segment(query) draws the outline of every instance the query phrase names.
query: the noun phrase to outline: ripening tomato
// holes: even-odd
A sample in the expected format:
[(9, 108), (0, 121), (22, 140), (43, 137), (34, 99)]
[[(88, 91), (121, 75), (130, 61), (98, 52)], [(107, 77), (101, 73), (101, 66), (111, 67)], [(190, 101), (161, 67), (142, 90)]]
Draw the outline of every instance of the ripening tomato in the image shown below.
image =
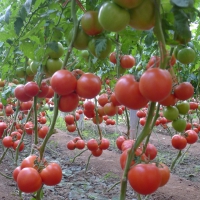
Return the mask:
[(171, 142), (173, 147), (179, 150), (181, 150), (185, 148), (187, 144), (187, 142), (186, 138), (180, 135), (177, 134), (173, 136)]
[(120, 60), (120, 64), (122, 68), (129, 69), (133, 67), (134, 65), (135, 67), (136, 62), (134, 57), (131, 55), (123, 55)]
[(194, 88), (191, 83), (187, 82), (183, 82), (178, 85), (174, 87), (174, 93), (175, 97), (179, 99), (180, 100), (186, 100), (192, 97), (194, 93)]
[(55, 72), (51, 78), (50, 83), (52, 88), (57, 94), (62, 95), (66, 95), (71, 93), (75, 91), (77, 83), (77, 81), (75, 77), (70, 71), (62, 69)]
[(27, 193), (32, 193), (37, 191), (41, 188), (42, 184), (42, 179), (40, 175), (36, 169), (29, 167), (22, 169), (19, 173), (17, 177), (17, 184), (20, 191)]
[(27, 82), (24, 87), (24, 90), (27, 96), (33, 97), (37, 95), (40, 89), (37, 83), (32, 81), (28, 82)]
[(193, 130), (187, 130), (184, 135), (186, 139), (188, 144), (193, 144), (198, 141), (198, 134)]
[(79, 96), (84, 98), (91, 99), (98, 95), (101, 89), (101, 81), (99, 77), (91, 73), (85, 73), (78, 79), (77, 84), (76, 91)]
[(98, 145), (97, 141), (94, 139), (90, 139), (87, 143), (87, 148), (91, 151), (95, 151), (99, 148)]
[(189, 102), (190, 110), (194, 110), (198, 109), (198, 103), (196, 102)]
[(155, 8), (154, 1), (150, 0), (144, 0), (146, 1), (142, 1), (142, 3), (138, 6), (134, 8), (129, 10), (130, 16), (130, 20), (129, 25), (135, 29), (140, 30), (148, 30), (154, 27), (155, 23)]
[(115, 86), (115, 95), (118, 102), (127, 107), (135, 110), (139, 109), (145, 106), (148, 102), (148, 101), (141, 93), (139, 89), (139, 83), (135, 81), (135, 77), (132, 75), (124, 75), (118, 80)]
[(93, 123), (96, 124), (101, 124), (103, 121), (103, 117), (99, 115), (96, 116), (96, 114), (92, 119)]
[(54, 91), (50, 85), (49, 88), (48, 92), (46, 96), (46, 98), (52, 98), (54, 95)]
[(59, 104), (58, 107), (60, 111), (65, 112), (71, 112), (77, 108), (79, 102), (79, 98), (77, 94), (76, 93), (72, 93), (70, 94), (61, 96), (59, 100)]
[(176, 103), (178, 99), (173, 95), (175, 94), (170, 94), (168, 97), (158, 103), (161, 105), (166, 106), (174, 106)]
[(55, 163), (49, 163), (40, 173), (40, 174), (42, 181), (45, 185), (52, 186), (59, 184), (62, 179), (62, 170), (59, 164)]
[(143, 1), (144, 0), (113, 0), (113, 2), (124, 8), (129, 9), (134, 8), (140, 5)]
[(169, 181), (170, 175), (170, 171), (168, 167), (168, 165), (167, 167), (164, 163), (160, 163), (159, 162), (158, 167), (161, 177), (161, 182), (159, 187), (161, 187), (165, 185)]
[(34, 125), (32, 121), (28, 121), (25, 125), (24, 127), (27, 134), (30, 135), (33, 133)]
[(112, 94), (110, 96), (110, 102), (112, 102), (114, 106), (120, 106), (121, 104), (121, 102), (120, 104), (116, 98), (116, 96), (114, 92), (112, 92)]
[(134, 191), (140, 194), (145, 195), (151, 194), (157, 190), (161, 183), (161, 176), (158, 167), (151, 163), (149, 164), (140, 164), (136, 165), (129, 170), (128, 175), (128, 179), (130, 184)]
[(16, 98), (20, 101), (24, 102), (29, 101), (33, 98), (29, 96), (25, 93), (24, 85), (20, 84), (19, 86), (18, 84), (14, 91), (14, 94)]
[(168, 97), (171, 93), (172, 89), (172, 78), (170, 73), (166, 70), (165, 70), (158, 68), (151, 68), (144, 72), (145, 73), (141, 76), (139, 84), (139, 89), (142, 95), (147, 99), (154, 102), (159, 102), (163, 100)]
[(113, 116), (117, 113), (118, 109), (118, 107), (113, 105), (113, 103), (106, 103), (103, 108), (104, 109), (104, 113), (109, 116)]
[(82, 17), (80, 22), (81, 24), (81, 26), (85, 33), (89, 35), (97, 35), (101, 33), (102, 31), (103, 33), (103, 29), (98, 20), (98, 12), (96, 11), (87, 11)]
[(147, 69), (157, 67), (161, 66), (160, 65), (160, 57), (156, 56), (152, 56), (148, 62), (146, 68)]

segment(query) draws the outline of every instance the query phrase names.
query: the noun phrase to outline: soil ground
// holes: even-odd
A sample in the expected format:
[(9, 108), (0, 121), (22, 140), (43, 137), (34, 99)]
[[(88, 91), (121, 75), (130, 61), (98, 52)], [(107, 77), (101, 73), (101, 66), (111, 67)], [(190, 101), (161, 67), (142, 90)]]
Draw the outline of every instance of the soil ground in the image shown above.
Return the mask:
[[(72, 163), (71, 162), (75, 155), (81, 151), (78, 150), (70, 151), (66, 149), (66, 143), (75, 137), (75, 134), (69, 134), (58, 129), (56, 134), (52, 137), (45, 154), (46, 160), (55, 160), (61, 164), (63, 172), (63, 178), (60, 184), (54, 187), (44, 187), (44, 200), (88, 200), (92, 199), (97, 200), (115, 200), (119, 199), (120, 185), (118, 185), (109, 191), (107, 190), (120, 180), (122, 173), (119, 163), (120, 152), (116, 148), (112, 147), (104, 151), (101, 157), (91, 157), (87, 172), (85, 174), (87, 159), (90, 154), (87, 150)], [(200, 150), (200, 143), (196, 143), (190, 147), (184, 158), (175, 169), (171, 173), (170, 181), (165, 186), (160, 188), (147, 199), (154, 200), (200, 200), (200, 158), (199, 154)], [(153, 133), (150, 142), (154, 144), (159, 150), (158, 158), (168, 165), (170, 165), (172, 161), (176, 156), (178, 152), (170, 146), (170, 136), (160, 133), (157, 129), (157, 134)], [(0, 175), (0, 200), (16, 200), (20, 199), (18, 195), (17, 185), (12, 179), (8, 179)], [(11, 152), (6, 157), (0, 165), (0, 172), (8, 176), (12, 177), (13, 164)], [(128, 185), (126, 200), (136, 200), (137, 198), (132, 189)], [(21, 154), (19, 164), (23, 158), (29, 155), (29, 153), (26, 149)], [(31, 195), (29, 194), (22, 194), (22, 200), (31, 200)], [(0, 156), (2, 153), (2, 147), (0, 150)], [(28, 144), (29, 138), (26, 138)]]

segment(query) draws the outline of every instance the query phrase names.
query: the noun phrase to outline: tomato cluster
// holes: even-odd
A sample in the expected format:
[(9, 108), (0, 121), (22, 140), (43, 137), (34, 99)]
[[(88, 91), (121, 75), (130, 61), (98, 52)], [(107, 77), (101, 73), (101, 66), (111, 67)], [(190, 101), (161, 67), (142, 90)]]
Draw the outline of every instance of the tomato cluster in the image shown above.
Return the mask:
[(60, 165), (57, 163), (51, 162), (53, 163), (47, 163), (46, 160), (41, 160), (35, 155), (30, 155), (22, 161), (21, 165), (16, 168), (13, 172), (13, 177), (17, 184), (20, 191), (27, 193), (32, 193), (37, 191), (41, 188), (43, 184), (50, 186), (53, 186), (59, 184), (62, 178), (62, 171)]

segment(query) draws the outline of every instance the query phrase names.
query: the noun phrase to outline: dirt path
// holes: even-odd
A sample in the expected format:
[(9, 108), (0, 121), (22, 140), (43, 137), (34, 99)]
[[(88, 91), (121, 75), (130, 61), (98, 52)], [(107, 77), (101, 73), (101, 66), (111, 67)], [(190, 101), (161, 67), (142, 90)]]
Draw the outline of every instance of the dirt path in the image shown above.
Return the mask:
[[(62, 164), (63, 168), (63, 178), (62, 183), (55, 187), (45, 187), (44, 199), (47, 200), (57, 199), (74, 200), (84, 199), (109, 200), (117, 200), (119, 192), (119, 185), (109, 192), (105, 191), (119, 180), (122, 173), (119, 163), (120, 154), (115, 151), (111, 151), (107, 150), (103, 152), (102, 156), (98, 158), (92, 157), (89, 166), (88, 173), (84, 173), (85, 168), (88, 157), (91, 154), (87, 151), (77, 158), (74, 164), (70, 164), (70, 158), (74, 157), (78, 151), (70, 151), (66, 149), (66, 142), (74, 137), (58, 130), (58, 133), (52, 137), (53, 142), (51, 144), (50, 148), (59, 153), (56, 155), (52, 156), (52, 151), (47, 149), (46, 157), (56, 160)], [(167, 185), (161, 188), (149, 198), (152, 200), (200, 200), (200, 183), (191, 181), (177, 175), (171, 174), (171, 178)], [(0, 199), (7, 200), (18, 200), (17, 193), (16, 183), (1, 176), (0, 177)], [(170, 138), (171, 137), (159, 134), (157, 136), (153, 135), (151, 142), (155, 144), (162, 151), (168, 151), (176, 153), (170, 146)], [(191, 147), (188, 153), (190, 158), (192, 154), (193, 160), (197, 155), (199, 158), (200, 144), (198, 143)], [(7, 173), (11, 176), (12, 168), (7, 160), (0, 165), (1, 173)], [(134, 192), (129, 188), (127, 194), (127, 200), (134, 200), (135, 198)], [(23, 200), (30, 199), (30, 195), (23, 195)], [(194, 164), (190, 163), (184, 166), (186, 169)], [(200, 174), (194, 174), (199, 179), (200, 178)]]

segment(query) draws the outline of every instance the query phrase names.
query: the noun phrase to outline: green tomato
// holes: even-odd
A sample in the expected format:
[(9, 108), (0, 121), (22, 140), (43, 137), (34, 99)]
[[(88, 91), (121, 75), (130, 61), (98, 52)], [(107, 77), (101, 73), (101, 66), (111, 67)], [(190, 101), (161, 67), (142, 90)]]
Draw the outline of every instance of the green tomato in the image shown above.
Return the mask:
[(185, 48), (184, 48), (178, 51), (177, 58), (182, 64), (188, 64), (194, 62), (194, 61), (196, 57), (196, 53), (195, 52), (192, 48), (188, 47), (187, 47)]
[(118, 32), (124, 29), (128, 25), (130, 20), (130, 16), (129, 12), (125, 9), (112, 2), (105, 2), (101, 7), (99, 11), (98, 18), (99, 22), (104, 29), (108, 31), (114, 32)]
[(57, 51), (54, 50), (49, 47), (47, 50), (48, 54), (50, 57), (50, 58), (57, 59), (61, 57), (64, 53), (64, 49), (62, 44), (59, 42), (57, 43), (58, 47), (57, 45)]
[(48, 59), (46, 64), (46, 68), (49, 75), (53, 75), (54, 73), (62, 68), (63, 61), (59, 58), (60, 59)]
[(20, 67), (16, 68), (16, 75), (15, 73), (16, 77), (23, 78), (26, 76), (26, 72), (24, 68), (25, 67)]
[(178, 118), (179, 114), (179, 113), (178, 109), (174, 106), (169, 106), (165, 107), (165, 108), (163, 112), (163, 115), (166, 119), (174, 121), (172, 120), (174, 120)]
[(36, 74), (39, 67), (39, 63), (35, 61), (32, 61), (30, 64), (30, 68), (34, 75)]
[(175, 119), (172, 123), (172, 126), (175, 130), (179, 132), (183, 132), (185, 130), (186, 126), (186, 120), (181, 118), (176, 120)]
[(200, 105), (198, 105), (198, 109), (200, 112)]
[(184, 115), (186, 115), (188, 112), (190, 108), (190, 106), (188, 102), (186, 101), (182, 101), (184, 102), (177, 103), (176, 107), (178, 108), (179, 112), (179, 114)]
[(26, 74), (29, 76), (34, 76), (35, 75), (31, 69), (30, 66), (27, 66), (26, 69)]
[(88, 50), (92, 53), (91, 54), (100, 59), (104, 59), (110, 54), (112, 45), (111, 40), (107, 38), (96, 37), (91, 40), (90, 41), (88, 46)]
[[(77, 33), (76, 37), (73, 44), (74, 48), (78, 49), (79, 50), (83, 50), (87, 49), (90, 37), (89, 39), (89, 36), (82, 30), (83, 29), (79, 27)], [(74, 30), (72, 29), (69, 34), (68, 37), (68, 43), (70, 43), (72, 39), (73, 33), (74, 35)]]
[(134, 8), (140, 5), (143, 1), (144, 0), (113, 0), (113, 2), (124, 8), (129, 9)]
[(129, 10), (130, 12), (130, 21), (129, 25), (134, 28), (140, 30), (148, 30), (154, 27), (155, 23), (155, 8), (154, 1), (150, 0), (143, 0), (143, 3), (141, 4), (137, 7)]
[(175, 47), (173, 53), (176, 59), (177, 59), (178, 52), (185, 47), (183, 45), (179, 45)]

